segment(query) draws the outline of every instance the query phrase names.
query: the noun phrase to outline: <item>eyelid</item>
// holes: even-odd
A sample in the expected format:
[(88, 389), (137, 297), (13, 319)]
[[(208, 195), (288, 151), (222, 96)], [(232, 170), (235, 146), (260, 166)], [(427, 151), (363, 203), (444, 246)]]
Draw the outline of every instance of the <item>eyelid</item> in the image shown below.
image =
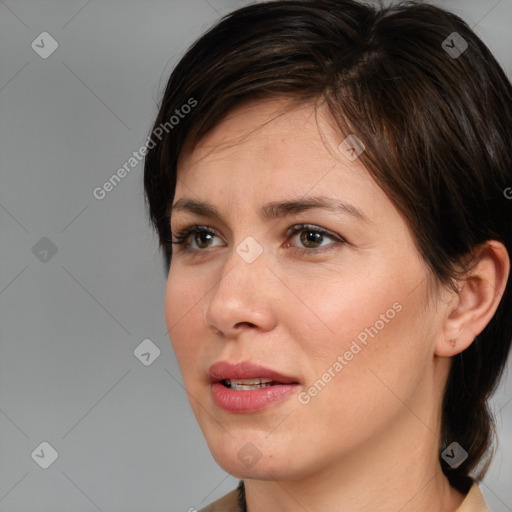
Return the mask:
[(309, 230), (318, 232), (325, 236), (328, 236), (336, 239), (340, 241), (344, 241), (343, 237), (323, 227), (312, 224), (295, 224), (289, 228), (286, 232), (285, 236), (289, 237), (299, 232)]

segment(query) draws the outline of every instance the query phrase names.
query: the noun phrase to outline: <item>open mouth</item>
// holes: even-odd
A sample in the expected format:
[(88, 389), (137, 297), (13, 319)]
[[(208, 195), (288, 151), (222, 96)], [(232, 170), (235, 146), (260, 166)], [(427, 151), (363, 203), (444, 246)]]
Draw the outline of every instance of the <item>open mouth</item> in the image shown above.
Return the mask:
[(258, 389), (282, 384), (282, 383), (271, 380), (273, 379), (259, 378), (255, 378), (251, 379), (224, 379), (219, 382), (224, 386), (230, 389), (237, 391), (246, 391)]
[(233, 363), (226, 361), (219, 361), (211, 366), (208, 373), (208, 379), (211, 385), (211, 396), (214, 404), (225, 411), (234, 414), (245, 414), (258, 412), (275, 405), (296, 393), (299, 385), (298, 378), (248, 361), (243, 361), (239, 363)]

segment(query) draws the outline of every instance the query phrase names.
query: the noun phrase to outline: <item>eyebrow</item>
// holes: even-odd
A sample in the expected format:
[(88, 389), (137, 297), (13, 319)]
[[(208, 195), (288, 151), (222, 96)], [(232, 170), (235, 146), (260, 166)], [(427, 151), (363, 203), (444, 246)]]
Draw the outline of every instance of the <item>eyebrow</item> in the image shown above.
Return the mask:
[[(342, 201), (323, 196), (303, 198), (292, 200), (271, 202), (264, 205), (260, 208), (259, 214), (262, 219), (268, 221), (288, 216), (315, 209), (324, 209), (335, 212), (346, 214), (364, 222), (370, 223), (369, 217), (356, 207)], [(186, 198), (182, 198), (173, 204), (170, 210), (170, 215), (175, 212), (182, 211), (189, 212), (207, 218), (217, 219), (222, 222), (223, 220), (221, 215), (215, 207), (209, 203)]]

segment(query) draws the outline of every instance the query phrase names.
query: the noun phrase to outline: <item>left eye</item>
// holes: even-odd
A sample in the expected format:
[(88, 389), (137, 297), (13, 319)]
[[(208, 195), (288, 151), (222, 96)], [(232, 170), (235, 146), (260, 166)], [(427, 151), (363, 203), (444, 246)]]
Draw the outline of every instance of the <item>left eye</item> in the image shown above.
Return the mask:
[(301, 244), (308, 249), (316, 249), (325, 245), (321, 243), (328, 238), (340, 242), (344, 241), (339, 237), (331, 233), (324, 229), (319, 227), (304, 225), (292, 227), (289, 235), (293, 241), (293, 239), (298, 239)]

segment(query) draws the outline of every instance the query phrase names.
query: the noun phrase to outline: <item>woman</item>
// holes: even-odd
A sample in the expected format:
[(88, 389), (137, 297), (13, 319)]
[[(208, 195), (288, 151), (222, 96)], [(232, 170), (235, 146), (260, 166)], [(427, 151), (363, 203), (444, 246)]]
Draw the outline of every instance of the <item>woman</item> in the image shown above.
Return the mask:
[(167, 325), (193, 411), (216, 461), (227, 472), (241, 479), (238, 489), (203, 510), (210, 511), (416, 511), (487, 511), (478, 484), (490, 463), (493, 422), (486, 404), (502, 373), (512, 340), (512, 291), (509, 254), (512, 248), (512, 149), (512, 86), (487, 48), (460, 18), (435, 6), (408, 3), (376, 8), (351, 0), (285, 0), (254, 4), (233, 12), (204, 34), (185, 54), (170, 77), (155, 124), (145, 164), (145, 190), (151, 218), (165, 253), (168, 278), (164, 304)]

